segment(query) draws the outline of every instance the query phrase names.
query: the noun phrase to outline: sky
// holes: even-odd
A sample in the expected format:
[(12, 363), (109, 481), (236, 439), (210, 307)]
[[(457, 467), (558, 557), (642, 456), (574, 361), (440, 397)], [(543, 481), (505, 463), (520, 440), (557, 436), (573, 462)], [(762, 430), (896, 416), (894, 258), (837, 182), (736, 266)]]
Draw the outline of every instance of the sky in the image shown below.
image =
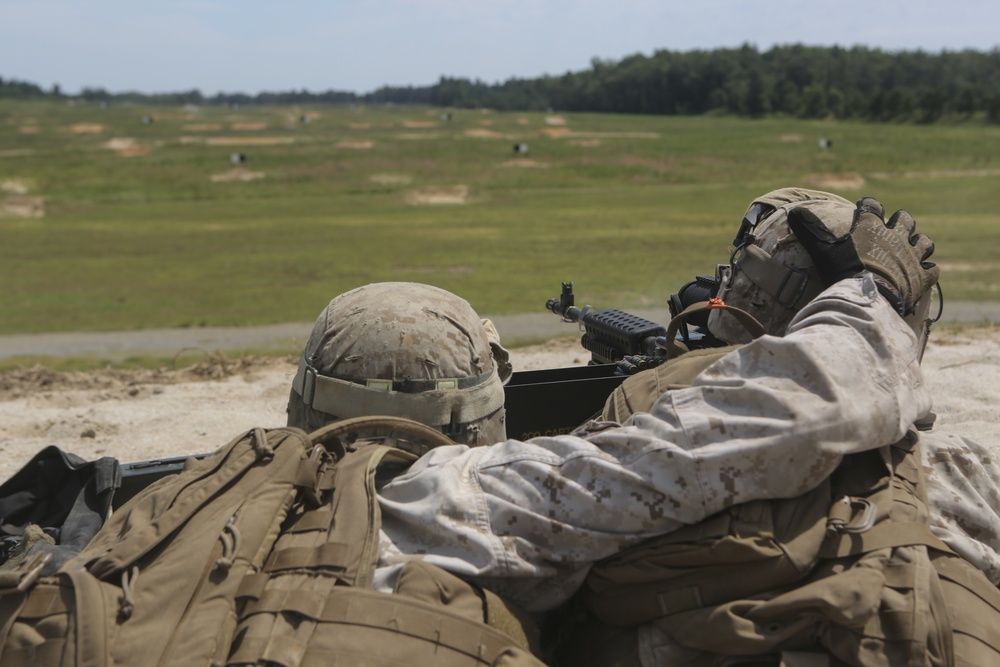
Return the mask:
[(85, 87), (152, 93), (198, 89), (204, 94), (295, 90), (369, 92), (383, 86), (427, 86), (444, 77), (474, 78), (488, 83), (589, 69), (592, 59), (616, 61), (632, 54), (736, 47), (749, 43), (764, 52), (772, 46), (797, 43), (816, 46), (864, 46), (891, 51), (992, 50), (1000, 46), (1000, 2), (989, 0), (548, 0), (0, 0), (0, 78), (33, 82), (47, 89), (58, 83), (63, 93), (75, 94)]

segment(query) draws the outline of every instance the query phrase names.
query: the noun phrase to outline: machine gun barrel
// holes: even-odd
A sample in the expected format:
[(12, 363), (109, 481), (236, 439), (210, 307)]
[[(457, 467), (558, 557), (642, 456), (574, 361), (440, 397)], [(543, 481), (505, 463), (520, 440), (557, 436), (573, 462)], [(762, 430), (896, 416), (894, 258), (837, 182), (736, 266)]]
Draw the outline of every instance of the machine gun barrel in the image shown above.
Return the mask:
[(657, 339), (663, 339), (667, 333), (665, 327), (641, 317), (616, 309), (595, 310), (589, 305), (582, 308), (576, 307), (572, 282), (563, 282), (560, 297), (546, 300), (547, 309), (561, 316), (565, 322), (581, 323), (585, 330), (580, 344), (592, 354), (591, 364), (610, 364), (632, 355), (661, 356), (666, 353), (657, 345)]

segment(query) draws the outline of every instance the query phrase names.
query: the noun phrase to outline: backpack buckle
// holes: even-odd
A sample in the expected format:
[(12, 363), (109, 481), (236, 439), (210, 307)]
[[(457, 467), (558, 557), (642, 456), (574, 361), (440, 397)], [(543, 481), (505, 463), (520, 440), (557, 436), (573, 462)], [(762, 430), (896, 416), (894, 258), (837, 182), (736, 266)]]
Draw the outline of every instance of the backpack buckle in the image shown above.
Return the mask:
[[(874, 526), (876, 515), (876, 506), (865, 498), (843, 496), (831, 506), (827, 521), (826, 529), (828, 534), (843, 533), (849, 533), (854, 534), (866, 532)], [(856, 517), (855, 508), (861, 508), (861, 513)]]
[(310, 364), (306, 363), (304, 367), (301, 396), (304, 404), (313, 410), (313, 402), (315, 398), (318, 370)]

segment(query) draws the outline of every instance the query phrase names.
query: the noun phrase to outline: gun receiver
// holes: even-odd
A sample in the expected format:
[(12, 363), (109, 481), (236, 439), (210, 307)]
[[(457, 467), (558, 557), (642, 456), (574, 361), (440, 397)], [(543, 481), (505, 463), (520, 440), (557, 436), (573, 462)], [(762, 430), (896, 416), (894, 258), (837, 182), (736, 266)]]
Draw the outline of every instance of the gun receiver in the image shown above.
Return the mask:
[[(592, 354), (590, 365), (618, 363), (625, 357), (667, 357), (666, 342), (667, 328), (639, 316), (615, 309), (594, 310), (592, 306), (576, 307), (572, 282), (563, 282), (560, 297), (546, 300), (547, 309), (562, 317), (565, 322), (582, 324), (585, 329), (580, 344)], [(671, 295), (668, 306), (672, 320), (677, 319), (677, 340), (687, 349), (714, 347), (726, 344), (710, 334), (707, 328), (708, 311), (694, 313), (685, 318), (676, 319), (688, 306), (705, 301), (717, 294), (720, 281), (710, 276), (698, 276)], [(629, 360), (630, 373), (658, 363), (655, 359)]]
[(560, 297), (547, 300), (546, 305), (547, 309), (562, 317), (563, 321), (582, 324), (585, 329), (580, 344), (592, 354), (591, 364), (610, 364), (632, 355), (663, 356), (666, 352), (657, 345), (657, 339), (663, 339), (666, 334), (666, 327), (641, 317), (616, 309), (595, 310), (590, 306), (576, 307), (572, 282), (563, 282)]

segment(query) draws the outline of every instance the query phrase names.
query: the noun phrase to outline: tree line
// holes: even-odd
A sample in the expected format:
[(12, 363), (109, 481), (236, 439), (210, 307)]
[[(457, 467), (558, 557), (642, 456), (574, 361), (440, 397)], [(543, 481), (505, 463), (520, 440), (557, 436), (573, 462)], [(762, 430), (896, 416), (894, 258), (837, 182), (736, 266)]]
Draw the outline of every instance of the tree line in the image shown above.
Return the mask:
[[(970, 50), (931, 53), (920, 50), (892, 52), (866, 47), (813, 47), (799, 44), (776, 46), (762, 52), (748, 44), (737, 48), (684, 51), (659, 50), (651, 55), (637, 54), (618, 60), (592, 59), (589, 69), (528, 79), (513, 78), (496, 84), (462, 78), (442, 77), (436, 84), (425, 86), (386, 86), (365, 94), (331, 90), (324, 92), (297, 91), (203, 95), (197, 90), (161, 94), (111, 93), (101, 88), (86, 88), (77, 96), (86, 100), (119, 101), (154, 104), (420, 104), (454, 108), (487, 108), (516, 111), (565, 111), (667, 115), (723, 114), (756, 117), (777, 114), (802, 118), (861, 119), (875, 121), (931, 123), (944, 119), (980, 118), (1000, 124), (1000, 47), (987, 52)], [(0, 78), (0, 97), (63, 97), (57, 85), (47, 91), (34, 84)]]

